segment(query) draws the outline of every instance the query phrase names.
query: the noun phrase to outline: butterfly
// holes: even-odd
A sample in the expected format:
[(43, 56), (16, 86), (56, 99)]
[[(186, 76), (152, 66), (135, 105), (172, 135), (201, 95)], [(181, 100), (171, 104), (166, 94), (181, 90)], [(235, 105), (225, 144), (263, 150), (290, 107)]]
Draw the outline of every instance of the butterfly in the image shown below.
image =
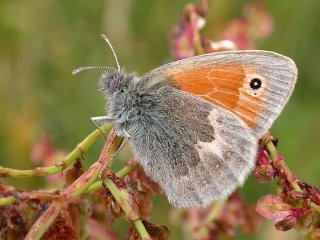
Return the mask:
[(273, 52), (258, 50), (243, 50), (221, 52), (201, 55), (163, 65), (150, 71), (140, 78), (134, 73), (127, 73), (120, 69), (117, 59), (118, 69), (107, 67), (101, 77), (99, 84), (100, 89), (108, 99), (106, 106), (107, 116), (91, 118), (97, 123), (102, 124), (106, 122), (113, 123), (116, 134), (127, 138), (136, 157), (149, 177), (159, 184), (165, 192), (170, 203), (177, 207), (204, 207), (216, 200), (228, 197), (235, 189), (244, 184), (245, 180), (254, 168), (258, 147), (258, 141), (269, 128), (281, 112), (292, 93), (297, 79), (297, 69), (295, 63), (289, 58)]

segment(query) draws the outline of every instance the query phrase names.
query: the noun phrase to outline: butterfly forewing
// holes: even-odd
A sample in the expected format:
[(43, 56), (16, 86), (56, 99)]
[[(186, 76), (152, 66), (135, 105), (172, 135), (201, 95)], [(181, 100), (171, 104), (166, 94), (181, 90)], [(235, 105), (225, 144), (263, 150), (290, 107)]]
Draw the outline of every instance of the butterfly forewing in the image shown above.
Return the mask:
[(272, 123), (280, 113), (292, 93), (297, 77), (297, 70), (293, 61), (286, 57), (276, 53), (266, 51), (254, 50), (246, 51), (234, 51), (210, 54), (203, 55), (167, 64), (155, 69), (148, 73), (142, 81), (148, 82), (145, 86), (152, 87), (154, 85), (169, 84), (173, 87), (195, 95), (210, 102), (215, 105), (232, 113), (243, 121), (254, 133), (259, 138), (270, 128)]

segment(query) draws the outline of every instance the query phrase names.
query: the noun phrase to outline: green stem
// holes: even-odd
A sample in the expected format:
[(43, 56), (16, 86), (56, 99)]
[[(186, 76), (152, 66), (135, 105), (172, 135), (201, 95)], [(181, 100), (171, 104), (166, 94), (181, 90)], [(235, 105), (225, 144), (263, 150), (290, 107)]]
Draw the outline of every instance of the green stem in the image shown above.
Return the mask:
[[(46, 176), (58, 173), (62, 171), (69, 166), (78, 158), (84, 153), (88, 151), (91, 146), (101, 135), (101, 131), (97, 129), (87, 136), (82, 142), (78, 144), (76, 148), (71, 152), (61, 161), (54, 166), (46, 167), (38, 167), (34, 169), (26, 170), (20, 170), (2, 167), (0, 165), (0, 176), (3, 177), (24, 178), (36, 176)], [(112, 129), (110, 125), (104, 125), (101, 129), (106, 132), (108, 132)]]
[(6, 197), (0, 198), (0, 207), (10, 205), (15, 203), (16, 202), (16, 198), (13, 196), (8, 196), (10, 197)]
[(311, 202), (310, 205), (310, 207), (316, 211), (316, 212), (320, 213), (320, 206), (316, 205), (315, 203)]
[[(50, 200), (54, 199), (54, 196), (56, 195), (52, 195), (52, 193), (43, 192), (39, 192), (35, 191), (33, 195), (30, 193), (29, 192), (25, 193), (21, 193), (22, 197), (26, 197), (36, 199), (42, 199), (45, 198), (41, 195), (49, 195), (48, 198)], [(134, 167), (129, 165), (128, 165), (124, 167), (117, 172), (116, 175), (118, 178), (122, 179), (133, 171)], [(88, 193), (96, 191), (102, 188), (102, 181), (96, 181), (96, 182), (90, 185), (83, 193)], [(12, 204), (16, 202), (16, 197), (12, 196), (8, 197), (0, 198), (0, 207)], [(80, 189), (79, 189), (75, 191), (83, 192), (82, 191), (84, 190)]]
[(30, 240), (33, 239), (40, 239), (42, 236), (48, 229), (52, 223), (59, 214), (62, 207), (62, 203), (67, 204), (67, 200), (68, 201), (84, 192), (97, 178), (102, 167), (106, 164), (108, 159), (115, 151), (120, 145), (122, 141), (122, 138), (116, 136), (113, 130), (110, 133), (99, 158), (97, 162), (91, 166), (89, 170), (82, 175), (61, 194), (65, 201), (56, 201), (52, 203), (49, 207), (38, 219), (33, 225), (30, 229), (27, 235), (26, 239)]
[(215, 220), (221, 212), (223, 208), (224, 207), (227, 200), (228, 199), (222, 199), (224, 200), (220, 200), (216, 201), (210, 210), (210, 211), (206, 218), (204, 222), (205, 225)]
[(37, 220), (29, 231), (25, 238), (25, 240), (36, 240), (40, 239), (43, 235), (49, 228), (59, 214), (62, 207), (62, 202), (53, 202), (49, 207)]
[(141, 219), (139, 219), (139, 215), (137, 207), (135, 204), (128, 191), (125, 189), (120, 190), (112, 180), (108, 178), (107, 177), (104, 181), (105, 186), (107, 187), (119, 205), (125, 213), (128, 219), (129, 220), (133, 222), (139, 234), (141, 239), (146, 240), (151, 240), (151, 239), (144, 225), (143, 224)]
[[(272, 160), (274, 164), (279, 165), (286, 175), (288, 181), (291, 185), (295, 191), (299, 192), (303, 192), (303, 191), (299, 185), (298, 180), (289, 168), (288, 166), (283, 159), (279, 154), (275, 146), (271, 140), (270, 142), (270, 137), (271, 137), (270, 133), (268, 133), (264, 135), (262, 139), (263, 143), (267, 148), (270, 154)], [(319, 213), (320, 213), (320, 206), (319, 206), (313, 202), (310, 202), (310, 207)]]
[(110, 158), (114, 152), (118, 149), (122, 141), (124, 139), (115, 135), (114, 131), (111, 131), (109, 135), (108, 139), (102, 151), (98, 161), (91, 166), (88, 171), (87, 171), (79, 178), (68, 187), (63, 193), (65, 200), (78, 196), (87, 190), (97, 179), (101, 170)]
[[(122, 179), (133, 171), (134, 167), (128, 165), (124, 167), (116, 173), (116, 176), (121, 179)], [(101, 187), (102, 189), (102, 181), (98, 181), (94, 183), (84, 192), (86, 193), (93, 192), (99, 190)]]
[(126, 213), (130, 212), (131, 211), (131, 207), (129, 205), (129, 201), (130, 199), (129, 194), (122, 194), (121, 192), (112, 180), (108, 178), (107, 177), (104, 181), (104, 183), (107, 187), (116, 200), (124, 211)]
[(270, 133), (267, 133), (262, 139), (264, 144), (265, 144), (270, 154), (272, 160), (274, 164), (280, 166), (281, 168), (285, 173), (287, 177), (287, 179), (294, 189), (295, 191), (302, 192), (302, 190), (299, 185), (297, 181), (297, 179), (291, 171), (283, 159), (279, 154), (276, 148), (273, 143), (270, 139), (271, 136)]
[(116, 176), (122, 179), (126, 176), (130, 174), (134, 169), (134, 167), (129, 165), (127, 165), (125, 166), (116, 173)]
[(136, 228), (138, 233), (139, 233), (141, 240), (151, 240), (151, 238), (148, 233), (144, 225), (143, 224), (142, 220), (139, 219), (139, 220), (134, 221), (134, 224)]

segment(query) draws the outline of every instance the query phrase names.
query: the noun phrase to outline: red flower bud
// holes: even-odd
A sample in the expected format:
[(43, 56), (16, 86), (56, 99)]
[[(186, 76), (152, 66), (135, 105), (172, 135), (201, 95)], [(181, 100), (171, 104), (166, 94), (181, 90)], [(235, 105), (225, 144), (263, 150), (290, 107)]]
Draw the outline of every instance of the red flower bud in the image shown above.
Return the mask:
[(295, 226), (297, 222), (297, 218), (296, 217), (292, 215), (288, 215), (288, 216), (277, 222), (276, 222), (275, 226), (277, 230), (282, 231), (286, 231), (291, 229)]
[(254, 176), (259, 182), (264, 183), (268, 183), (273, 180), (274, 176), (274, 170), (271, 164), (266, 164), (268, 165), (262, 165), (256, 166), (255, 170), (254, 171)]

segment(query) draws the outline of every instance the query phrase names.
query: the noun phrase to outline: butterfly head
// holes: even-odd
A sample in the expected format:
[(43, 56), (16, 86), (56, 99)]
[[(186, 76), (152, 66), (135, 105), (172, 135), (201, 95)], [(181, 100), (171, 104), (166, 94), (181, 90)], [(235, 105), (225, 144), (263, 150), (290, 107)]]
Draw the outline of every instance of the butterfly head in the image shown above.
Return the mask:
[(113, 94), (116, 90), (117, 91), (120, 85), (120, 83), (123, 78), (123, 74), (121, 74), (121, 72), (116, 69), (109, 67), (111, 68), (107, 68), (101, 76), (99, 84), (99, 89), (103, 92), (109, 95)]
[(102, 92), (108, 96), (115, 95), (113, 94), (120, 93), (124, 93), (130, 90), (132, 84), (137, 77), (134, 73), (127, 73), (122, 70), (118, 70), (114, 68), (110, 67), (111, 68), (106, 68), (106, 69), (101, 76), (99, 84), (99, 88)]

